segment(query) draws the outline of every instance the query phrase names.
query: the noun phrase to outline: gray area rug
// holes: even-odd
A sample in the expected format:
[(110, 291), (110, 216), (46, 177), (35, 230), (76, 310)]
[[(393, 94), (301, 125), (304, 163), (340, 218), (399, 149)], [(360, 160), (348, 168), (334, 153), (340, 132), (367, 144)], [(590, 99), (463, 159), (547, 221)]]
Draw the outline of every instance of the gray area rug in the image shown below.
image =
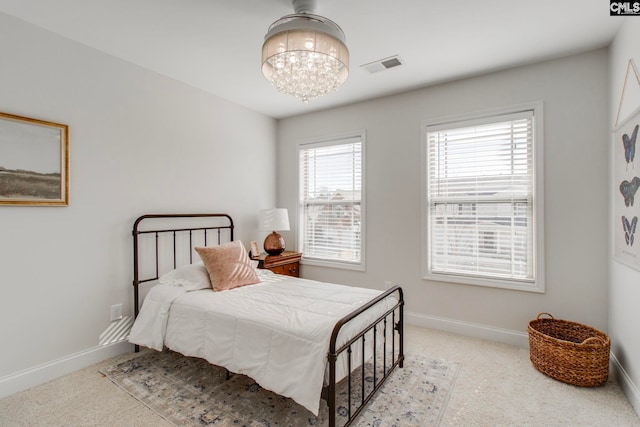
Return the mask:
[[(233, 375), (227, 381), (225, 370), (201, 359), (186, 357), (171, 351), (158, 352), (148, 351), (132, 359), (100, 370), (109, 379), (168, 421), (177, 426), (328, 426), (326, 402), (322, 401), (318, 417), (293, 401), (262, 388), (251, 379), (243, 375)], [(437, 426), (442, 419), (460, 367), (458, 363), (445, 361), (421, 355), (407, 354), (403, 368), (397, 369), (355, 421), (354, 426)], [(345, 407), (337, 407), (337, 424), (341, 426), (347, 420)], [(338, 394), (346, 395), (346, 380), (339, 384)], [(365, 382), (369, 383), (373, 380), (365, 374)]]

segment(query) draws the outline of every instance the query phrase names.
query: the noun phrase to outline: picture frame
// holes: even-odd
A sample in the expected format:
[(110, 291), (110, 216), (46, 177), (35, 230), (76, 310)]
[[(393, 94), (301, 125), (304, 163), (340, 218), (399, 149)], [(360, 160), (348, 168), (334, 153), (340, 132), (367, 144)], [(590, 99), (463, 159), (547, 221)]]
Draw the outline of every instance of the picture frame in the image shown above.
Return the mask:
[(69, 206), (69, 130), (68, 125), (56, 123), (0, 112), (0, 205), (64, 206)]
[(250, 246), (251, 244), (251, 256), (253, 257), (257, 257), (261, 254), (260, 253), (258, 246), (257, 241), (251, 241)]
[(640, 127), (640, 108), (614, 130), (614, 186), (614, 217), (613, 221), (614, 243), (614, 259), (635, 269), (640, 270), (640, 241), (637, 232), (640, 215), (640, 161), (635, 165), (636, 143)]

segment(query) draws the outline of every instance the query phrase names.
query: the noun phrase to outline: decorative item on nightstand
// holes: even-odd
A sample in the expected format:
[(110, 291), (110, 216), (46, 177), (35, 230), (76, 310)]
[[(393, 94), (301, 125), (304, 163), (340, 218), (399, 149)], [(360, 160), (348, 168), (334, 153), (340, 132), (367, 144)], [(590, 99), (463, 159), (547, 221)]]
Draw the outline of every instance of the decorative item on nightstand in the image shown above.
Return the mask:
[(285, 249), (285, 242), (282, 236), (276, 231), (286, 231), (290, 230), (289, 224), (288, 213), (287, 209), (282, 208), (275, 209), (268, 209), (260, 210), (259, 215), (259, 231), (273, 231), (264, 239), (264, 250), (270, 255), (280, 255)]

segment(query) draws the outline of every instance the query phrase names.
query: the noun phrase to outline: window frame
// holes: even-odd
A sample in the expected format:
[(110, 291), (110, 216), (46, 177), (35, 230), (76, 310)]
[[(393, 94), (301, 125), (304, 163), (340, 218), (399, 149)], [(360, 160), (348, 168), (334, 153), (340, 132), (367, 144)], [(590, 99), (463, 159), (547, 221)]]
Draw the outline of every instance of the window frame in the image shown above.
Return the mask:
[[(365, 271), (366, 265), (366, 156), (366, 134), (365, 130), (358, 130), (305, 140), (298, 143), (296, 147), (297, 187), (296, 203), (297, 233), (297, 240), (298, 248), (303, 252), (301, 264), (342, 269), (361, 271)], [(304, 254), (304, 209), (302, 197), (303, 187), (302, 171), (300, 157), (302, 150), (309, 148), (345, 144), (352, 143), (348, 140), (353, 140), (359, 139), (361, 146), (361, 157), (360, 162), (361, 166), (360, 177), (361, 175), (360, 210), (360, 262), (355, 262), (316, 258), (312, 258)]]
[[(544, 260), (544, 168), (543, 160), (544, 156), (544, 114), (542, 100), (508, 107), (424, 120), (421, 123), (421, 172), (422, 230), (422, 278), (426, 280), (464, 284), (542, 293), (546, 291)], [(532, 153), (533, 171), (532, 208), (533, 234), (533, 264), (534, 277), (533, 281), (512, 280), (495, 277), (475, 276), (471, 274), (458, 274), (429, 271), (430, 265), (430, 227), (428, 191), (429, 168), (428, 161), (428, 143), (427, 132), (430, 127), (448, 125), (452, 128), (464, 127), (473, 121), (495, 118), (498, 123), (501, 116), (517, 113), (524, 111), (533, 111), (533, 121), (532, 128), (533, 132)]]

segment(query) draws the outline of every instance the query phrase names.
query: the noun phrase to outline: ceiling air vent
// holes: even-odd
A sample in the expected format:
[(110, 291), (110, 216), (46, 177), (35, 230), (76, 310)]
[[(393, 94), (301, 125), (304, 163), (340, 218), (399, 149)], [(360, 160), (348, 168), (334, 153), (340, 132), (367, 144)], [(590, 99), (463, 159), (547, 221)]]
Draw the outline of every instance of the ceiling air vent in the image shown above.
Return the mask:
[(366, 64), (360, 66), (365, 69), (371, 73), (374, 73), (392, 68), (403, 65), (402, 59), (397, 55), (393, 56)]

